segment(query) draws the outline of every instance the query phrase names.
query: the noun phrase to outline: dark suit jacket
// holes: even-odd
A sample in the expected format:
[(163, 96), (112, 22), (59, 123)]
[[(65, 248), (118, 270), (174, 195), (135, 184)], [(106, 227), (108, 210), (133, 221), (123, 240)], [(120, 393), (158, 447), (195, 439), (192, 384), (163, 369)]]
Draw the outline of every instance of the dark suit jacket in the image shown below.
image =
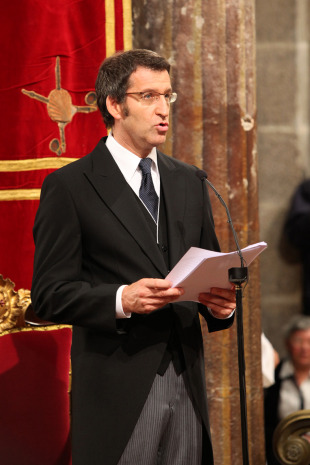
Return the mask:
[[(119, 285), (131, 283), (145, 277), (164, 278), (169, 271), (155, 241), (147, 221), (134, 193), (123, 177), (102, 139), (91, 154), (49, 175), (43, 184), (40, 204), (34, 227), (34, 235), (36, 246), (32, 292), (32, 299), (35, 311), (43, 319), (73, 325), (72, 360), (72, 407), (73, 465), (116, 465), (129, 439), (150, 389), (166, 348), (172, 325), (176, 328), (181, 343), (188, 375), (194, 397), (202, 417), (204, 426), (204, 454), (212, 463), (212, 451), (210, 442), (204, 379), (203, 348), (198, 309), (206, 319), (210, 331), (224, 329), (232, 324), (233, 318), (224, 321), (212, 318), (206, 308), (193, 302), (181, 302), (154, 312), (146, 317), (135, 314), (128, 320), (115, 320), (115, 296)], [(192, 246), (218, 250), (209, 200), (205, 186), (195, 174), (197, 169), (158, 152), (158, 163), (166, 206), (170, 265), (174, 266), (186, 251)]]
[(280, 375), (284, 360), (283, 358), (277, 366), (275, 370), (275, 382), (269, 387), (264, 389), (264, 410), (265, 432), (265, 438), (266, 458), (268, 465), (281, 465), (277, 459), (273, 451), (273, 438), (275, 430), (277, 426), (281, 420), (278, 413), (280, 398), (280, 392), (282, 387), (283, 379)]

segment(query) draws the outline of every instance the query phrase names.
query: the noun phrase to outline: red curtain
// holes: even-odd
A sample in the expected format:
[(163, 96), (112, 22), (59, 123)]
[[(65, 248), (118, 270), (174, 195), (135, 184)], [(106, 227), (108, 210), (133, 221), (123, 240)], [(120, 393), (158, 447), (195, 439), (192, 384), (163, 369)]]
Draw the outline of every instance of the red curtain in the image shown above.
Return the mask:
[[(0, 149), (0, 215), (1, 219), (0, 236), (0, 274), (13, 280), (17, 288), (31, 288), (34, 247), (32, 236), (32, 228), (38, 204), (41, 184), (47, 174), (65, 164), (88, 153), (106, 132), (99, 112), (93, 104), (94, 85), (98, 69), (106, 55), (130, 46), (131, 21), (130, 0), (23, 0), (16, 2), (8, 0), (0, 4), (0, 52), (2, 67), (0, 75), (1, 140)], [(57, 123), (64, 119), (68, 124)]]
[(0, 337), (0, 393), (2, 401), (0, 412), (1, 465), (71, 465), (70, 418), (69, 413), (69, 383), (71, 336), (71, 329), (66, 327), (58, 328), (51, 326), (44, 329), (16, 332)]

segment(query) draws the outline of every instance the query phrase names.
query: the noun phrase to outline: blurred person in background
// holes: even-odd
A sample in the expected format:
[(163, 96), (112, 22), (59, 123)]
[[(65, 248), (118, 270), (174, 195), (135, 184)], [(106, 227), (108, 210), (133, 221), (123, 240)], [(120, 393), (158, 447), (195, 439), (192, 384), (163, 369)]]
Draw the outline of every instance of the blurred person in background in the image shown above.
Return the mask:
[(275, 458), (272, 448), (272, 440), (274, 431), (278, 423), (290, 414), (302, 409), (310, 409), (310, 316), (302, 315), (298, 315), (293, 317), (285, 328), (284, 339), (288, 356), (280, 361), (275, 370), (275, 383), (265, 390), (264, 409), (265, 407), (265, 430), (266, 456), (268, 465), (278, 465), (279, 463)]
[(310, 232), (310, 179), (309, 179), (302, 182), (298, 187), (293, 196), (284, 229), (285, 234), (291, 244), (298, 250), (302, 264), (303, 270), (302, 284), (303, 288), (302, 311), (305, 314), (310, 315)]

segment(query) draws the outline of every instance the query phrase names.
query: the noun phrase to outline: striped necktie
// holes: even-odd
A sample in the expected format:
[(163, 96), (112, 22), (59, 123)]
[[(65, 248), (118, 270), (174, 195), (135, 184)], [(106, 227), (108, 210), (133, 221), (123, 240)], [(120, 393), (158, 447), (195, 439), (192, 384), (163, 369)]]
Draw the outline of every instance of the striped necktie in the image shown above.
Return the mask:
[(151, 168), (152, 160), (149, 158), (144, 158), (139, 162), (139, 166), (141, 170), (142, 174), (142, 179), (140, 188), (139, 192), (139, 196), (150, 213), (154, 219), (157, 224), (158, 206), (158, 197), (156, 193), (152, 179), (151, 172)]

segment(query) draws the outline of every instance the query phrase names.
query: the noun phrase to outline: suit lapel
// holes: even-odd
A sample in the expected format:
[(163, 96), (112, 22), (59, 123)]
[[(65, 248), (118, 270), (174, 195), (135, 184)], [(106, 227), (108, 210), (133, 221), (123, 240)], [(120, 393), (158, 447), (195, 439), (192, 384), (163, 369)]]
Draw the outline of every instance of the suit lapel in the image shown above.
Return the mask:
[(165, 200), (166, 205), (169, 252), (169, 258), (171, 267), (173, 267), (187, 250), (184, 240), (184, 215), (186, 200), (186, 190), (187, 186), (186, 177), (182, 174), (182, 170), (176, 166), (172, 159), (158, 152), (158, 164), (160, 173), (161, 185)]
[(118, 219), (123, 226), (140, 246), (163, 277), (167, 275), (167, 269), (163, 258), (155, 241), (147, 221), (144, 216), (138, 203), (135, 194), (124, 178), (122, 174), (110, 153), (106, 147), (104, 138), (102, 139), (90, 156), (92, 161), (92, 168), (83, 172), (105, 204)]

